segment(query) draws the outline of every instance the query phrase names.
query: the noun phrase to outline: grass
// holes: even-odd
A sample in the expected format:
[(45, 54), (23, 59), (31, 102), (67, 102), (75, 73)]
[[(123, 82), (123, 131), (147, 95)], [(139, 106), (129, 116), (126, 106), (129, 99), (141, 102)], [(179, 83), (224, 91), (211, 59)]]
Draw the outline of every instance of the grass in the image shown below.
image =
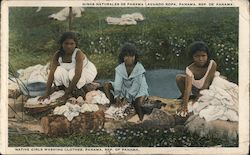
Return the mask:
[(63, 137), (52, 138), (42, 134), (31, 134), (27, 135), (15, 134), (9, 134), (9, 147), (213, 147), (217, 146), (226, 147), (238, 147), (238, 141), (228, 141), (227, 139), (223, 139), (215, 137), (200, 137), (195, 134), (191, 134), (185, 131), (175, 131), (174, 128), (167, 129), (161, 128), (138, 128), (128, 127), (130, 128), (117, 129), (114, 133), (109, 133), (104, 130), (82, 134), (74, 134)]
[[(141, 52), (141, 60), (146, 69), (170, 68), (177, 69), (183, 69), (191, 62), (187, 58), (187, 48), (189, 44), (195, 40), (203, 40), (207, 42), (222, 74), (227, 76), (231, 81), (238, 82), (238, 10), (235, 8), (121, 8), (86, 8), (86, 12), (79, 18), (73, 19), (73, 30), (79, 34), (79, 48), (85, 51), (90, 60), (97, 66), (98, 72), (98, 78), (114, 78), (114, 69), (117, 64), (117, 58), (120, 47), (124, 42), (129, 41), (135, 43), (138, 48)], [(77, 146), (86, 147), (91, 146), (95, 147), (106, 146), (128, 146), (157, 147), (190, 146), (192, 147), (215, 146), (219, 145), (237, 147), (239, 142), (230, 142), (225, 139), (219, 139), (215, 137), (202, 138), (196, 135), (191, 135), (186, 132), (173, 132), (167, 129), (119, 129), (113, 135), (105, 131), (74, 135), (70, 135), (66, 137), (51, 138), (41, 134), (31, 134), (25, 135), (9, 133), (9, 147), (21, 146), (25, 147), (32, 146)], [(20, 7), (11, 7), (9, 15), (9, 61), (16, 70), (38, 64), (46, 65), (58, 47), (57, 42), (61, 34), (68, 29), (68, 25), (67, 21), (53, 21), (46, 18), (51, 14), (62, 9), (45, 7), (38, 13), (35, 12), (37, 8), (28, 7), (24, 8)], [(139, 23), (135, 26), (126, 26), (108, 25), (105, 21), (106, 16), (120, 17), (122, 14), (133, 13), (140, 12), (145, 16), (145, 21)]]
[[(218, 65), (220, 71), (232, 81), (237, 83), (238, 79), (238, 12), (237, 8), (86, 8), (82, 17), (73, 19), (73, 30), (79, 34), (79, 47), (86, 52), (86, 53), (97, 67), (99, 78), (110, 78), (114, 76), (114, 68), (117, 64), (117, 57), (121, 45), (125, 42), (134, 42), (141, 52), (141, 60), (146, 69), (168, 68), (179, 69), (183, 69), (191, 62), (187, 58), (187, 48), (189, 44), (195, 40), (202, 40), (207, 42)], [(61, 34), (68, 29), (68, 21), (56, 21), (48, 20), (49, 15), (61, 9), (62, 8), (53, 8), (45, 7), (38, 13), (35, 12), (37, 8), (16, 8), (14, 7), (10, 9), (10, 49), (9, 53), (10, 57), (10, 63), (17, 69), (25, 68), (32, 65), (39, 64), (46, 64), (54, 53), (58, 48), (57, 42)], [(123, 14), (135, 13), (133, 12), (141, 12), (146, 19), (136, 25), (127, 26), (109, 25), (105, 21), (106, 16), (119, 17)], [(225, 63), (228, 55), (235, 60), (230, 63)], [(227, 55), (223, 55), (221, 51), (226, 51)], [(217, 46), (223, 44), (225, 47)]]

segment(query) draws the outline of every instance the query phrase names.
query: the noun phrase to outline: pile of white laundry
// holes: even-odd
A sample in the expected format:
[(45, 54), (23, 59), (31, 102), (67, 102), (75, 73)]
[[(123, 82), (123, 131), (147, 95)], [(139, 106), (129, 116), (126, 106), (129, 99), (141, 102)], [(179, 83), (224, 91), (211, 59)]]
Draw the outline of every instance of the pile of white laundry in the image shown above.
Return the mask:
[(49, 63), (45, 65), (44, 66), (40, 64), (33, 66), (31, 66), (25, 69), (21, 69), (16, 72), (19, 74), (18, 78), (24, 82), (30, 83), (41, 82), (45, 82), (45, 84), (48, 78), (49, 68)]
[(86, 103), (81, 106), (80, 106), (77, 104), (72, 104), (68, 102), (65, 105), (58, 107), (55, 108), (53, 112), (54, 115), (63, 115), (70, 121), (75, 117), (79, 115), (79, 113), (92, 112), (98, 111), (99, 109), (99, 107), (95, 104), (88, 104)]
[(212, 83), (208, 89), (203, 90), (200, 92), (202, 96), (192, 105), (190, 102), (188, 108), (189, 112), (194, 112), (192, 113), (197, 114), (202, 118), (203, 118), (207, 121), (218, 120), (216, 119), (234, 121), (238, 121), (238, 85), (235, 84), (224, 79), (219, 76), (219, 72), (216, 72), (214, 79)]
[[(49, 64), (44, 65), (38, 64), (38, 65), (27, 67), (29, 68), (24, 69), (20, 69), (17, 71), (18, 75), (18, 77), (16, 78), (13, 77), (8, 80), (8, 89), (14, 91), (19, 89), (20, 87), (23, 92), (25, 91), (24, 88), (23, 83), (26, 87), (30, 84), (38, 83), (37, 87), (41, 88), (42, 84), (46, 85), (47, 80), (49, 71)], [(40, 91), (44, 91), (46, 90), (42, 90)]]
[(108, 17), (106, 18), (106, 22), (111, 25), (136, 25), (137, 23), (137, 21), (143, 21), (145, 19), (143, 15), (140, 13), (134, 13), (130, 14), (125, 14), (120, 17), (121, 18), (112, 17)]

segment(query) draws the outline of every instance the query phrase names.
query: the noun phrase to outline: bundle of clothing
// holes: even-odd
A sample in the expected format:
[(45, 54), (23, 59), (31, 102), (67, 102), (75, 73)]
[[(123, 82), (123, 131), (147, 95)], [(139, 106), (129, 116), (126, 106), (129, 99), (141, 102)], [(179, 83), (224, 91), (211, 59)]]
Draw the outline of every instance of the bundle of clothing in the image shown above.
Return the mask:
[(200, 91), (201, 96), (196, 102), (192, 103), (190, 102), (188, 105), (188, 111), (198, 115), (202, 118), (203, 118), (207, 121), (217, 120), (221, 120), (238, 121), (239, 114), (238, 113), (238, 85), (228, 81), (221, 77), (219, 72), (216, 72), (212, 83), (209, 88), (204, 90)]
[(143, 21), (144, 19), (143, 15), (140, 13), (134, 13), (130, 14), (125, 14), (120, 17), (121, 18), (112, 17), (108, 17), (106, 18), (106, 22), (111, 25), (136, 25), (137, 23), (137, 21)]
[(8, 87), (9, 93), (12, 92), (18, 91), (19, 89), (21, 90), (23, 94), (33, 96), (42, 95), (45, 93), (46, 89), (46, 84), (48, 76), (49, 70), (49, 64), (44, 65), (38, 64), (38, 65), (27, 67), (29, 68), (24, 69), (20, 69), (17, 71), (18, 77), (10, 77), (8, 81)]

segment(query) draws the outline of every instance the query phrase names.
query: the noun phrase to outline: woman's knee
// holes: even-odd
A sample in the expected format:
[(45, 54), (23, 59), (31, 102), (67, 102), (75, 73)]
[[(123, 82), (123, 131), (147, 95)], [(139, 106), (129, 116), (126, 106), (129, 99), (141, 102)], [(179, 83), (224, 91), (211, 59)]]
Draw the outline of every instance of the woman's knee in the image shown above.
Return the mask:
[(177, 74), (176, 77), (176, 82), (179, 83), (184, 82), (186, 77), (184, 74)]

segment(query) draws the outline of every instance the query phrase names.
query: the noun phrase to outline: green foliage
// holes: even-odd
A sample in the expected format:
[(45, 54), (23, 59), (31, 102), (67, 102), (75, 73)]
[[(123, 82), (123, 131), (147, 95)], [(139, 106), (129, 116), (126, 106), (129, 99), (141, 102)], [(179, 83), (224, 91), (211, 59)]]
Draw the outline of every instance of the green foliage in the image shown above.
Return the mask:
[(103, 129), (104, 130), (82, 134), (73, 134), (68, 136), (62, 137), (51, 138), (41, 134), (20, 135), (14, 134), (9, 134), (9, 146), (12, 147), (75, 147), (207, 147), (212, 146), (233, 147), (238, 147), (238, 141), (229, 141), (226, 139), (222, 139), (215, 137), (201, 137), (195, 134), (191, 134), (185, 131), (184, 132), (176, 131), (172, 128), (167, 129), (161, 128), (143, 128), (127, 127), (129, 128), (118, 129), (113, 133), (109, 133)]
[[(82, 17), (73, 19), (73, 28), (79, 35), (79, 46), (93, 61), (96, 65), (99, 73), (99, 78), (111, 78), (114, 74), (114, 68), (117, 63), (117, 57), (121, 45), (125, 42), (134, 42), (140, 51), (141, 61), (147, 69), (166, 68), (183, 69), (192, 61), (187, 58), (187, 48), (194, 40), (202, 40), (208, 44), (212, 52), (213, 58), (215, 59), (222, 74), (228, 77), (232, 81), (238, 83), (238, 8), (86, 8)], [(16, 69), (22, 68), (39, 63), (45, 64), (51, 56), (59, 47), (57, 43), (62, 32), (67, 31), (68, 25), (68, 21), (53, 21), (48, 19), (49, 15), (61, 9), (62, 8), (44, 8), (38, 13), (35, 12), (36, 8), (10, 8), (10, 61)], [(138, 11), (144, 15), (145, 20), (135, 25), (128, 26), (108, 25), (105, 21), (106, 16), (119, 17), (123, 14), (133, 13)], [(40, 55), (40, 57), (35, 56)]]

